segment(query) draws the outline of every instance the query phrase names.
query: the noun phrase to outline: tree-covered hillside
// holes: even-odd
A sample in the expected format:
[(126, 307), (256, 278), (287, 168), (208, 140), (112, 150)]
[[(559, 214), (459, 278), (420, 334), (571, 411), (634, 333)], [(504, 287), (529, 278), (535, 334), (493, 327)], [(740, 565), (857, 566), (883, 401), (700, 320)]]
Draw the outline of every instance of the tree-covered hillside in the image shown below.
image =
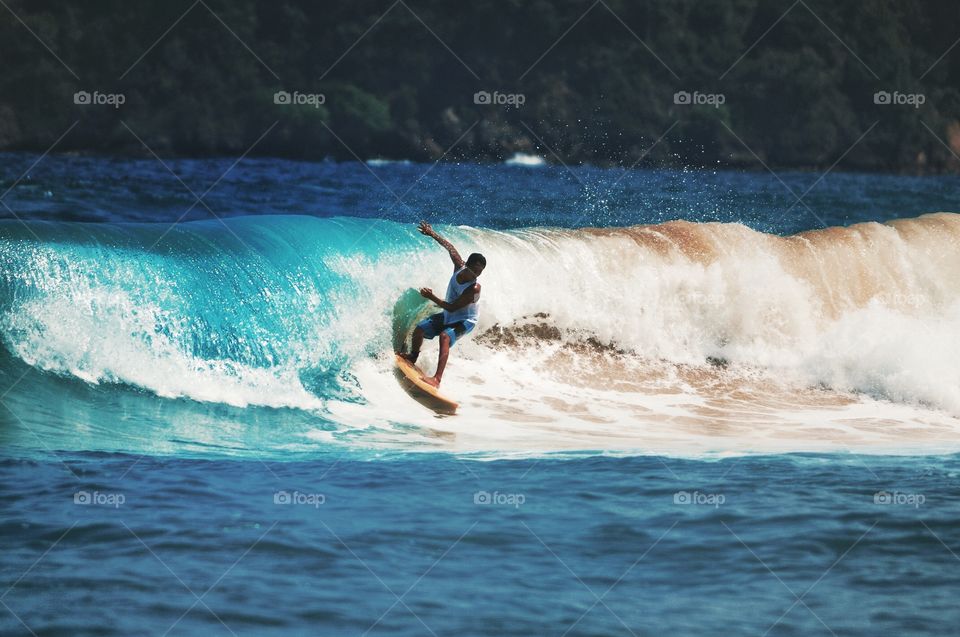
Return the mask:
[(75, 3), (49, 0), (8, 0), (0, 12), (0, 149), (45, 151), (66, 132), (54, 150), (143, 154), (149, 149), (161, 155), (253, 154), (305, 158), (391, 158), (500, 160), (518, 152), (533, 152), (563, 163), (826, 168), (909, 171), (956, 171), (960, 159), (960, 50), (957, 5), (949, 1), (871, 0), (832, 2), (825, 0), (367, 0), (316, 2), (285, 0), (87, 0)]

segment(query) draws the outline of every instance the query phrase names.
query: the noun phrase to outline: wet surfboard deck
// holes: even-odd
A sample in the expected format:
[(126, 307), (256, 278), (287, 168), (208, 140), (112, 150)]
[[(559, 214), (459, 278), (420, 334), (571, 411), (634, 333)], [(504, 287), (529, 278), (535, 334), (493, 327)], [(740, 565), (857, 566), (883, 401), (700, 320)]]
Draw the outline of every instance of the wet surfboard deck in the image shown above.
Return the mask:
[(458, 403), (444, 396), (434, 387), (423, 381), (424, 374), (421, 369), (396, 353), (395, 358), (396, 370), (402, 385), (412, 397), (425, 406), (440, 414), (453, 415), (459, 407)]

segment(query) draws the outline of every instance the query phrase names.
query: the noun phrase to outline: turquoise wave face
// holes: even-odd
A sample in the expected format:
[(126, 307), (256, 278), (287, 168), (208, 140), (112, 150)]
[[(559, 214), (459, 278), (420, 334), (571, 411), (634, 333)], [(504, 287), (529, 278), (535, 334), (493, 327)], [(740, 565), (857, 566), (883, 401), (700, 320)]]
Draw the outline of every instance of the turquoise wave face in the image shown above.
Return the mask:
[[(393, 311), (397, 301), (412, 285), (439, 285), (450, 273), (448, 256), (409, 224), (358, 219), (273, 216), (184, 223), (173, 227), (157, 224), (0, 223), (0, 386), (7, 388), (0, 438), (7, 446), (50, 449), (66, 448), (163, 454), (214, 454), (295, 457), (298, 452), (316, 454), (318, 445), (335, 440), (346, 444), (380, 430), (365, 405), (383, 387), (359, 381), (356, 368), (377, 364), (376, 378), (400, 394), (392, 399), (407, 402), (385, 364), (393, 347)], [(361, 412), (344, 428), (342, 413), (331, 414), (330, 405), (355, 407)], [(465, 250), (473, 242), (459, 229), (443, 228)]]
[(17, 357), (41, 369), (94, 382), (128, 383), (167, 397), (187, 397), (242, 406), (248, 404), (307, 407), (320, 406), (318, 398), (349, 397), (352, 390), (346, 361), (390, 346), (389, 317), (390, 297), (409, 282), (424, 243), (414, 228), (388, 221), (372, 222), (347, 218), (269, 217), (186, 223), (173, 227), (153, 225), (5, 224), (0, 245), (0, 264), (5, 274), (2, 283), (0, 328), (7, 349)]

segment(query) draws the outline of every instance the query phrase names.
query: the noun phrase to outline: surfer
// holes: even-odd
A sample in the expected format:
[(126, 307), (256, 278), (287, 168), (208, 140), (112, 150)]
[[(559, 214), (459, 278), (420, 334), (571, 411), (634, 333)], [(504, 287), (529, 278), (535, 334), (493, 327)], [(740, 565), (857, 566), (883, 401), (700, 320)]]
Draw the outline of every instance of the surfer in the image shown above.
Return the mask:
[(434, 387), (439, 387), (450, 349), (458, 339), (468, 333), (475, 327), (478, 317), (478, 304), (481, 288), (477, 280), (485, 268), (486, 260), (482, 254), (472, 253), (465, 262), (452, 243), (439, 235), (425, 220), (419, 224), (419, 232), (432, 238), (447, 250), (454, 265), (454, 272), (451, 277), (443, 300), (437, 297), (430, 288), (420, 288), (420, 294), (440, 307), (442, 311), (432, 315), (417, 324), (412, 336), (412, 352), (400, 355), (411, 363), (416, 364), (424, 338), (431, 339), (439, 335), (439, 356), (436, 372), (433, 377), (423, 377), (423, 381)]

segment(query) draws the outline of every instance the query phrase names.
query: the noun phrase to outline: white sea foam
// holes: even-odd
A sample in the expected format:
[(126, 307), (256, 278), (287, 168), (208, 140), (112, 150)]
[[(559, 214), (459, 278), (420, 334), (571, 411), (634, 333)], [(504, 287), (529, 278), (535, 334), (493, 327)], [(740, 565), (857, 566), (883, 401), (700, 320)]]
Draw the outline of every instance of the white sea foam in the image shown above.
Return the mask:
[(547, 165), (545, 159), (541, 156), (517, 152), (511, 157), (504, 161), (504, 165), (513, 166), (538, 167)]
[(367, 165), (374, 166), (384, 166), (394, 164), (407, 165), (411, 164), (410, 160), (402, 160), (379, 158), (372, 158), (367, 160), (366, 161)]

